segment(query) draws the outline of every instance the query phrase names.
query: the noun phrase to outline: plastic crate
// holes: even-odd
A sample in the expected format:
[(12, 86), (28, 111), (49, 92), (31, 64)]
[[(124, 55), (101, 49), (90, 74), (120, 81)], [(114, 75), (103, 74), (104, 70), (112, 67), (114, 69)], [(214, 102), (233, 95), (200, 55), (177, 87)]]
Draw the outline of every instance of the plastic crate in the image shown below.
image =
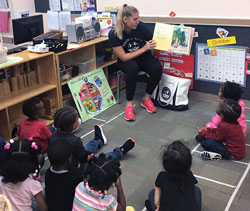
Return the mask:
[(72, 77), (72, 71), (73, 67), (64, 65), (60, 65), (60, 75), (61, 81), (65, 81), (71, 79)]
[(79, 67), (79, 74), (83, 73), (87, 73), (93, 70), (94, 68), (94, 59), (86, 58), (75, 58), (74, 60), (63, 62), (68, 64), (70, 65), (77, 66)]

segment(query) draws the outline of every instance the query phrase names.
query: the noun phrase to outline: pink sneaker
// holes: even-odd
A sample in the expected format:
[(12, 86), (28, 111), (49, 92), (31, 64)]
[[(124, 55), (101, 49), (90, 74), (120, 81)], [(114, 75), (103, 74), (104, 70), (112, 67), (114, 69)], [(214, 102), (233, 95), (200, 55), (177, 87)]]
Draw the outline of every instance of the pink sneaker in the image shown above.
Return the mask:
[(141, 107), (146, 108), (147, 112), (151, 113), (155, 113), (157, 109), (156, 108), (151, 100), (152, 99), (148, 99), (146, 100), (142, 100), (141, 105)]
[(133, 109), (133, 106), (126, 106), (125, 111), (125, 120), (130, 121), (135, 121), (135, 117)]

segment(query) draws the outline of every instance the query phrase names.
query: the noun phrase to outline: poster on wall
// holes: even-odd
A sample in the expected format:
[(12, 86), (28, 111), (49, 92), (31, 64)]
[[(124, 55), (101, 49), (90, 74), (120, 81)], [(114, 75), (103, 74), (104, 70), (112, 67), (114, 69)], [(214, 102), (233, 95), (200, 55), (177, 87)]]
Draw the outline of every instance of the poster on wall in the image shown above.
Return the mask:
[(167, 52), (163, 51), (154, 50), (154, 56), (157, 57), (162, 65), (163, 71), (163, 73), (169, 75), (181, 78), (191, 79), (190, 89), (193, 89), (193, 82), (194, 62), (194, 55), (193, 55), (171, 54)]
[(246, 54), (247, 47), (239, 46), (227, 46), (209, 47), (205, 44), (201, 43), (196, 43), (196, 47), (195, 70), (195, 79), (198, 80), (213, 82), (218, 83), (222, 83), (226, 81), (230, 81), (238, 83), (243, 86), (246, 86), (245, 68), (245, 64)]
[(68, 85), (81, 118), (83, 122), (88, 120), (99, 114), (110, 107), (117, 103), (110, 88), (105, 75), (102, 69), (98, 69), (96, 70), (77, 77), (69, 81), (68, 80)]

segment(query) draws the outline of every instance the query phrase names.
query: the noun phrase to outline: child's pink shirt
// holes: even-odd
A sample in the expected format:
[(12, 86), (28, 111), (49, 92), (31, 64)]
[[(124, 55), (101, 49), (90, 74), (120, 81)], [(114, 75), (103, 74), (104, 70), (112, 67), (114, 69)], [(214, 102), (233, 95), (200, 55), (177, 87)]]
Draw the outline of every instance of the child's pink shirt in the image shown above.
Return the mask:
[[(241, 114), (237, 121), (238, 121), (238, 122), (242, 129), (244, 135), (246, 138), (247, 129), (247, 125), (245, 119), (245, 113), (244, 115), (245, 106), (244, 102), (241, 100), (238, 101), (238, 102), (241, 107)], [(222, 121), (220, 116), (216, 114), (213, 118), (212, 116), (212, 121), (207, 123), (206, 126), (206, 128), (217, 128), (220, 122)]]
[(5, 195), (10, 201), (12, 205), (12, 211), (32, 211), (32, 210), (31, 206), (32, 202), (31, 198), (37, 194), (42, 191), (42, 187), (39, 181), (35, 180), (30, 177), (29, 177), (25, 180), (22, 182), (18, 182), (17, 184), (9, 183), (2, 183), (3, 176), (0, 176), (0, 193)]

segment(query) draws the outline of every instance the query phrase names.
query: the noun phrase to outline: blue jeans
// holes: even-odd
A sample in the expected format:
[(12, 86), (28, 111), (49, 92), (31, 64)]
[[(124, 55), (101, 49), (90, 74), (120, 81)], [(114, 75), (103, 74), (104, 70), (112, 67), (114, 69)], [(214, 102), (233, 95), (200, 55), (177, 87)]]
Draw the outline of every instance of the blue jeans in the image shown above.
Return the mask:
[[(198, 208), (199, 211), (201, 211), (202, 203), (202, 195), (201, 191), (199, 187), (195, 185), (195, 196)], [(154, 201), (155, 189), (153, 189), (153, 191), (152, 189), (148, 195), (149, 200), (151, 205), (152, 210), (155, 211), (156, 209), (156, 207)]]
[(201, 142), (202, 147), (206, 150), (209, 151), (215, 152), (221, 154), (223, 158), (228, 160), (232, 159), (232, 155), (231, 154), (227, 149), (223, 143), (222, 141), (217, 141), (207, 138), (202, 137)]
[[(100, 148), (104, 145), (102, 141), (94, 139), (87, 143), (86, 147), (85, 145), (85, 150), (95, 154), (99, 148)], [(120, 147), (116, 147), (112, 152), (106, 153), (105, 154), (106, 157), (110, 157), (111, 156), (113, 160), (120, 160), (123, 156), (123, 154), (121, 150), (120, 151)], [(80, 168), (84, 171), (87, 168), (88, 164), (89, 163), (83, 163)]]

